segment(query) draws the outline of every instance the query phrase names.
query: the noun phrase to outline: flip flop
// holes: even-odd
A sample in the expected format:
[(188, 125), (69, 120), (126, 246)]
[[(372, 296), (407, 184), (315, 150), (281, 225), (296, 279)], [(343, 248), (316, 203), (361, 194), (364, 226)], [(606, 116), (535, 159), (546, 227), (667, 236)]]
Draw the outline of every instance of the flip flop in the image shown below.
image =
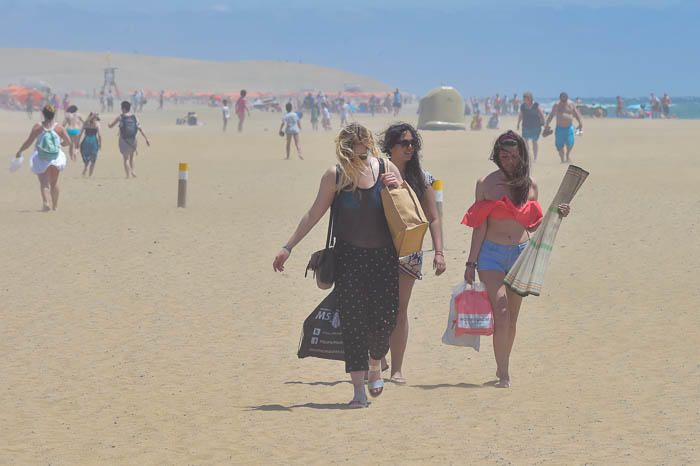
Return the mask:
[(373, 372), (379, 374), (379, 379), (374, 381), (368, 381), (368, 389), (370, 396), (375, 398), (381, 395), (383, 391), (384, 385), (384, 381), (381, 375), (381, 367), (379, 364), (375, 366), (370, 366), (368, 373)]
[(404, 377), (396, 377), (392, 376), (390, 379), (390, 381), (394, 383), (400, 385), (404, 385), (408, 383)]

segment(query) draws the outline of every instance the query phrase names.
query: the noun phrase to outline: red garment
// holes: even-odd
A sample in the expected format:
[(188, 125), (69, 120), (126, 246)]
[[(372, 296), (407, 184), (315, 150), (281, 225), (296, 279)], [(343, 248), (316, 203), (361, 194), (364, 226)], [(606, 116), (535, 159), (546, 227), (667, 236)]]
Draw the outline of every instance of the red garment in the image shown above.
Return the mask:
[(514, 219), (524, 227), (529, 230), (533, 229), (538, 226), (543, 217), (543, 213), (541, 207), (537, 201), (528, 201), (519, 207), (514, 205), (512, 201), (506, 196), (498, 200), (484, 200), (476, 202), (472, 205), (462, 219), (461, 223), (472, 228), (477, 228), (489, 217), (496, 219)]

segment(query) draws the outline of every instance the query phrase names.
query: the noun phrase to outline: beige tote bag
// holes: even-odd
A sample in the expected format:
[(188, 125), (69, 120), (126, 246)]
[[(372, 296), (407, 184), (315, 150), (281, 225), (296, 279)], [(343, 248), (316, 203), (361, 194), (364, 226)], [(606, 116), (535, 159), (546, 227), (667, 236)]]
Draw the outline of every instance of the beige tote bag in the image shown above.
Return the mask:
[(396, 251), (399, 257), (403, 257), (421, 250), (424, 237), (428, 228), (429, 224), (416, 194), (405, 180), (398, 188), (386, 188), (381, 191), (381, 198), (385, 215)]

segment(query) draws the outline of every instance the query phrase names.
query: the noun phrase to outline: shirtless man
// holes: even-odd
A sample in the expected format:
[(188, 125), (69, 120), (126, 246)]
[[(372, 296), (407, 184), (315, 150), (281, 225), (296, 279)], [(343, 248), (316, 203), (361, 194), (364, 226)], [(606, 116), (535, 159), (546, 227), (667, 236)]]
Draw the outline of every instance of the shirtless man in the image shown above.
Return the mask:
[(574, 103), (569, 101), (568, 95), (565, 91), (560, 94), (560, 101), (554, 105), (545, 123), (545, 129), (550, 129), (551, 120), (556, 116), (555, 145), (559, 154), (562, 163), (569, 163), (571, 151), (574, 145), (574, 134), (573, 119), (575, 118), (578, 123), (578, 130), (582, 131), (583, 127), (581, 117)]

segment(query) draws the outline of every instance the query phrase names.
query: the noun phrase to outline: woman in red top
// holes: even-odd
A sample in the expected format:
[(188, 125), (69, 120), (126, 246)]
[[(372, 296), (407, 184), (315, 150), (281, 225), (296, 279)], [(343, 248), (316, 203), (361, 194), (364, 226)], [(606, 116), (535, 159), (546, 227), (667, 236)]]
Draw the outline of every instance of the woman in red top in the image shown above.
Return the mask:
[[(472, 240), (464, 277), (469, 284), (474, 283), (477, 268), (481, 280), (486, 286), (493, 307), (495, 324), (493, 342), (497, 369), (498, 387), (510, 388), (509, 359), (516, 332), (516, 325), (522, 298), (506, 288), (503, 282), (505, 276), (527, 244), (530, 232), (535, 231), (542, 220), (542, 210), (537, 200), (538, 194), (537, 186), (530, 176), (529, 157), (527, 147), (523, 138), (513, 131), (508, 131), (497, 138), (490, 158), (499, 168), (476, 182), (476, 201), (464, 217), (462, 223), (473, 228)], [(566, 203), (558, 206), (561, 216), (568, 216), (569, 207)]]

